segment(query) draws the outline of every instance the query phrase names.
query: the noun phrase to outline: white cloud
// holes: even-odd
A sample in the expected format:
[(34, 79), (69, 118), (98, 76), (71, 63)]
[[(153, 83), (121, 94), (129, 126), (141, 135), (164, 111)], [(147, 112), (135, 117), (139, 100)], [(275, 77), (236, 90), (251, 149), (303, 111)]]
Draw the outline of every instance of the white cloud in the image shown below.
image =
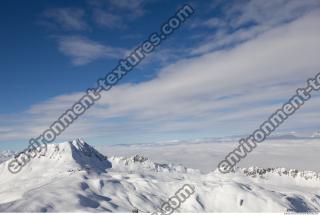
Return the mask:
[[(182, 60), (163, 68), (157, 77), (149, 81), (137, 84), (126, 84), (117, 86), (110, 91), (104, 93), (103, 98), (63, 134), (61, 138), (66, 138), (78, 136), (93, 137), (102, 136), (110, 138), (117, 135), (121, 137), (128, 136), (133, 139), (135, 135), (142, 134), (146, 137), (152, 134), (165, 134), (177, 132), (183, 132), (187, 134), (194, 132), (210, 134), (221, 134), (250, 133), (276, 109), (294, 94), (297, 87), (303, 87), (309, 77), (313, 77), (320, 69), (320, 62), (318, 58), (318, 51), (320, 47), (320, 12), (314, 12), (291, 23), (283, 24), (231, 49), (207, 53), (200, 56)], [(16, 121), (10, 126), (1, 123), (0, 130), (10, 129), (14, 131), (0, 136), (0, 140), (16, 139), (27, 136), (37, 136), (46, 128), (77, 99), (81, 97), (81, 92), (69, 95), (64, 95), (33, 106), (26, 112), (14, 117)], [(291, 131), (306, 128), (317, 127), (319, 114), (317, 108), (320, 103), (320, 98), (313, 98), (282, 127)], [(98, 50), (103, 49), (97, 44)]]
[(85, 13), (84, 10), (77, 8), (52, 8), (54, 9), (49, 9), (45, 11), (44, 10), (43, 16), (47, 19), (42, 22), (43, 23), (51, 26), (54, 25), (56, 29), (57, 28), (61, 27), (66, 30), (77, 30), (77, 31), (81, 30), (85, 30), (89, 29), (87, 24), (84, 20)]
[(256, 37), (260, 34), (277, 26), (294, 20), (315, 9), (319, 9), (320, 3), (318, 0), (310, 0), (306, 1), (294, 0), (274, 0), (270, 1), (258, 0), (246, 0), (244, 1), (232, 1), (232, 4), (227, 4), (223, 10), (223, 15), (218, 18), (216, 17), (206, 20), (194, 22), (192, 26), (195, 27), (199, 27), (218, 28), (217, 32), (207, 37), (205, 43), (191, 50), (191, 54), (201, 54), (209, 52), (213, 50), (240, 43)]
[(320, 2), (316, 0), (309, 0), (305, 1), (295, 0), (274, 0), (270, 1), (258, 0), (249, 0), (244, 3), (233, 4), (228, 10), (227, 8), (226, 14), (230, 19), (230, 24), (237, 27), (252, 22), (259, 24), (267, 25), (271, 26), (279, 24), (285, 22), (290, 21), (299, 17), (313, 9), (320, 6)]
[(227, 27), (227, 24), (223, 19), (219, 18), (214, 18), (216, 17), (205, 20), (197, 20), (192, 22), (190, 26), (191, 29), (196, 28), (202, 27), (211, 28), (222, 28)]
[(107, 46), (97, 42), (88, 39), (84, 37), (76, 36), (66, 36), (58, 38), (58, 49), (65, 55), (71, 58), (72, 63), (75, 65), (82, 65), (87, 64), (93, 61), (104, 58), (121, 58), (125, 54), (126, 50), (124, 49)]

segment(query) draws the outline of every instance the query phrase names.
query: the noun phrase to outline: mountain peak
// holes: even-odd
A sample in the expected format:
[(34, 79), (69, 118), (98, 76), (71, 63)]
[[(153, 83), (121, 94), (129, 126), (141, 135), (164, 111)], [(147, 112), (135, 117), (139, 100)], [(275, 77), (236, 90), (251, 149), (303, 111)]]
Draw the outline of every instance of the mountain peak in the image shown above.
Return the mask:
[(73, 166), (78, 167), (75, 169), (84, 169), (90, 171), (100, 172), (104, 172), (106, 169), (111, 167), (111, 164), (104, 155), (99, 152), (93, 147), (87, 143), (82, 139), (79, 138), (71, 141), (58, 144), (49, 144), (45, 158), (46, 157), (50, 159), (61, 159), (69, 163)]
[[(46, 152), (41, 154), (37, 154), (34, 158), (29, 157), (25, 154), (21, 154), (15, 157), (10, 159), (3, 164), (7, 166), (12, 162), (15, 162), (21, 170), (19, 173), (23, 172), (23, 174), (55, 174), (55, 172), (71, 172), (84, 170), (89, 172), (93, 172), (97, 173), (106, 172), (106, 169), (110, 168), (111, 164), (104, 155), (97, 151), (95, 148), (88, 144), (82, 139), (77, 139), (67, 142), (55, 144), (48, 144)], [(2, 169), (4, 170), (8, 168)]]
[(9, 150), (4, 150), (6, 151), (0, 152), (0, 163), (1, 163), (9, 159), (14, 156), (15, 153), (13, 151)]

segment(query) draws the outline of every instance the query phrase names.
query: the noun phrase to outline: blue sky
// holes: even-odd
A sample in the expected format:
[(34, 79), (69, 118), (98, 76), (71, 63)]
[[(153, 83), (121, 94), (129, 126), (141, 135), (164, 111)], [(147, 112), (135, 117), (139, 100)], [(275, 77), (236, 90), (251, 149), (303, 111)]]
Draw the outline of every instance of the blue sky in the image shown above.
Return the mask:
[[(0, 82), (2, 103), (0, 109), (0, 149), (19, 149), (25, 146), (30, 138), (40, 134), (89, 87), (113, 68), (121, 57), (147, 38), (149, 34), (158, 30), (162, 23), (175, 13), (179, 6), (189, 3), (195, 8), (196, 14), (168, 39), (150, 56), (131, 73), (124, 78), (118, 86), (103, 95), (103, 99), (84, 116), (73, 124), (57, 141), (63, 141), (81, 137), (94, 144), (114, 144), (152, 142), (176, 139), (188, 139), (248, 134), (293, 94), (296, 88), (304, 86), (307, 79), (319, 71), (320, 66), (317, 58), (319, 47), (319, 13), (320, 3), (316, 0), (230, 1), (210, 0), (204, 1), (134, 0), (39, 1), (34, 0), (28, 1), (1, 1), (0, 14), (0, 22), (2, 27), (0, 45), (0, 65), (1, 77)], [(279, 132), (313, 133), (318, 130), (317, 109), (320, 100), (315, 94), (313, 99), (300, 111), (280, 128)]]

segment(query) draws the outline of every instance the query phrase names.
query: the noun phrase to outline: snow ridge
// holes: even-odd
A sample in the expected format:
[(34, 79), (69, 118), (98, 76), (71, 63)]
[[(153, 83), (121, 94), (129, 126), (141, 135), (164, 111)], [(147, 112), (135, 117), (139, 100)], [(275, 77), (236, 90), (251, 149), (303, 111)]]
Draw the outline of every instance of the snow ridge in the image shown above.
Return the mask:
[(6, 150), (2, 152), (0, 152), (0, 163), (5, 162), (7, 160), (8, 160), (14, 156), (15, 152), (14, 152), (10, 150)]
[(113, 166), (113, 167), (118, 168), (125, 168), (131, 170), (139, 169), (143, 169), (156, 172), (166, 172), (170, 173), (174, 172), (179, 173), (198, 173), (201, 171), (195, 169), (187, 168), (181, 165), (170, 164), (162, 164), (154, 162), (143, 156), (137, 154), (137, 155), (130, 157), (124, 157), (118, 156), (120, 157), (113, 156), (109, 159)]
[(150, 212), (158, 211), (162, 204), (180, 188), (187, 183), (195, 187), (195, 194), (185, 201), (175, 212), (284, 212), (288, 211), (301, 212), (315, 212), (320, 210), (319, 174), (311, 171), (300, 171), (292, 169), (278, 168), (261, 168), (257, 167), (241, 168), (236, 168), (234, 172), (223, 174), (217, 170), (206, 175), (197, 170), (187, 168), (181, 165), (167, 164), (160, 164), (138, 154), (131, 157), (106, 157), (84, 141), (79, 139), (59, 144), (48, 144), (47, 153), (33, 159), (17, 174), (12, 174), (7, 171), (7, 161), (0, 165), (0, 212), (130, 212), (134, 209), (139, 211)]
[(304, 170), (306, 171), (300, 171), (296, 169), (292, 169), (280, 168), (281, 167), (275, 168), (261, 168), (253, 166), (254, 167), (242, 168), (238, 168), (238, 170), (247, 176), (255, 177), (259, 176), (261, 177), (267, 175), (274, 174), (280, 176), (289, 176), (293, 178), (294, 178), (298, 177), (303, 178), (306, 180), (320, 180), (320, 173), (314, 172), (315, 171), (310, 171)]

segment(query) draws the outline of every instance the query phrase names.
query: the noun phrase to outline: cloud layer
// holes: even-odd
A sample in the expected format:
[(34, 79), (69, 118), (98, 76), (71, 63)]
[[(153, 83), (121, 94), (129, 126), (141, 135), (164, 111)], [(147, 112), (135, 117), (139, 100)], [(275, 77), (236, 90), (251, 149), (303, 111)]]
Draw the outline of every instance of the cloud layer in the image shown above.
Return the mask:
[[(222, 135), (242, 133), (249, 133), (295, 93), (296, 88), (305, 86), (305, 81), (320, 71), (320, 62), (318, 58), (318, 51), (320, 47), (320, 14), (318, 10), (291, 22), (280, 25), (260, 34), (255, 38), (240, 44), (230, 49), (210, 52), (191, 58), (178, 61), (161, 69), (157, 77), (149, 81), (137, 84), (125, 84), (117, 86), (110, 91), (105, 93), (99, 103), (91, 109), (64, 133), (62, 138), (68, 139), (76, 136), (95, 137), (112, 137), (117, 136), (142, 134), (146, 136), (156, 134), (165, 134), (177, 132)], [(22, 139), (39, 135), (44, 130), (66, 109), (70, 107), (75, 100), (81, 97), (80, 92), (53, 98), (33, 106), (25, 112), (14, 116), (1, 116), (0, 137), (1, 141)], [(318, 109), (320, 98), (315, 96), (306, 106), (289, 120), (283, 128), (288, 130), (297, 130), (307, 128), (316, 128), (318, 124), (316, 120), (319, 116)], [(75, 48), (88, 50), (94, 56), (103, 56), (114, 52), (104, 46), (82, 38), (66, 38), (73, 40)], [(85, 63), (93, 59), (85, 55), (76, 56), (78, 52), (69, 52), (68, 47), (62, 45), (61, 51), (74, 57), (74, 64)]]
[[(295, 93), (296, 88), (304, 87), (307, 79), (314, 76), (320, 69), (319, 53), (320, 47), (320, 10), (311, 9), (317, 5), (318, 1), (291, 1), (277, 0), (272, 1), (249, 1), (245, 4), (225, 8), (226, 17), (222, 20), (214, 17), (193, 28), (206, 28), (210, 29), (219, 27), (219, 31), (205, 38), (202, 43), (189, 46), (184, 50), (186, 58), (182, 58), (162, 67), (155, 78), (141, 83), (119, 85), (104, 93), (101, 100), (62, 134), (60, 138), (65, 140), (81, 136), (88, 138), (121, 138), (125, 137), (134, 142), (142, 136), (144, 140), (160, 136), (164, 139), (181, 134), (185, 139), (188, 135), (201, 136), (219, 136), (250, 133), (263, 121)], [(13, 115), (0, 115), (0, 141), (17, 140), (25, 140), (39, 135), (81, 96), (81, 91), (55, 97), (34, 105), (24, 112)], [(79, 35), (57, 36), (58, 50), (71, 59), (73, 65), (84, 65), (99, 59), (110, 58), (121, 58), (127, 50), (110, 46)], [(318, 125), (320, 97), (315, 95), (309, 102), (280, 128), (286, 131), (318, 130)], [(63, 16), (63, 11), (53, 10), (46, 15), (66, 28), (79, 31), (87, 29), (87, 25), (81, 21), (85, 14), (80, 10)], [(128, 5), (121, 1), (112, 1), (114, 5), (110, 5), (120, 10), (130, 10), (137, 11), (136, 17), (143, 14), (142, 3)], [(164, 48), (160, 54), (163, 59), (176, 52)], [(103, 8), (99, 2), (91, 6), (97, 10)], [(234, 31), (224, 31), (225, 27)]]

